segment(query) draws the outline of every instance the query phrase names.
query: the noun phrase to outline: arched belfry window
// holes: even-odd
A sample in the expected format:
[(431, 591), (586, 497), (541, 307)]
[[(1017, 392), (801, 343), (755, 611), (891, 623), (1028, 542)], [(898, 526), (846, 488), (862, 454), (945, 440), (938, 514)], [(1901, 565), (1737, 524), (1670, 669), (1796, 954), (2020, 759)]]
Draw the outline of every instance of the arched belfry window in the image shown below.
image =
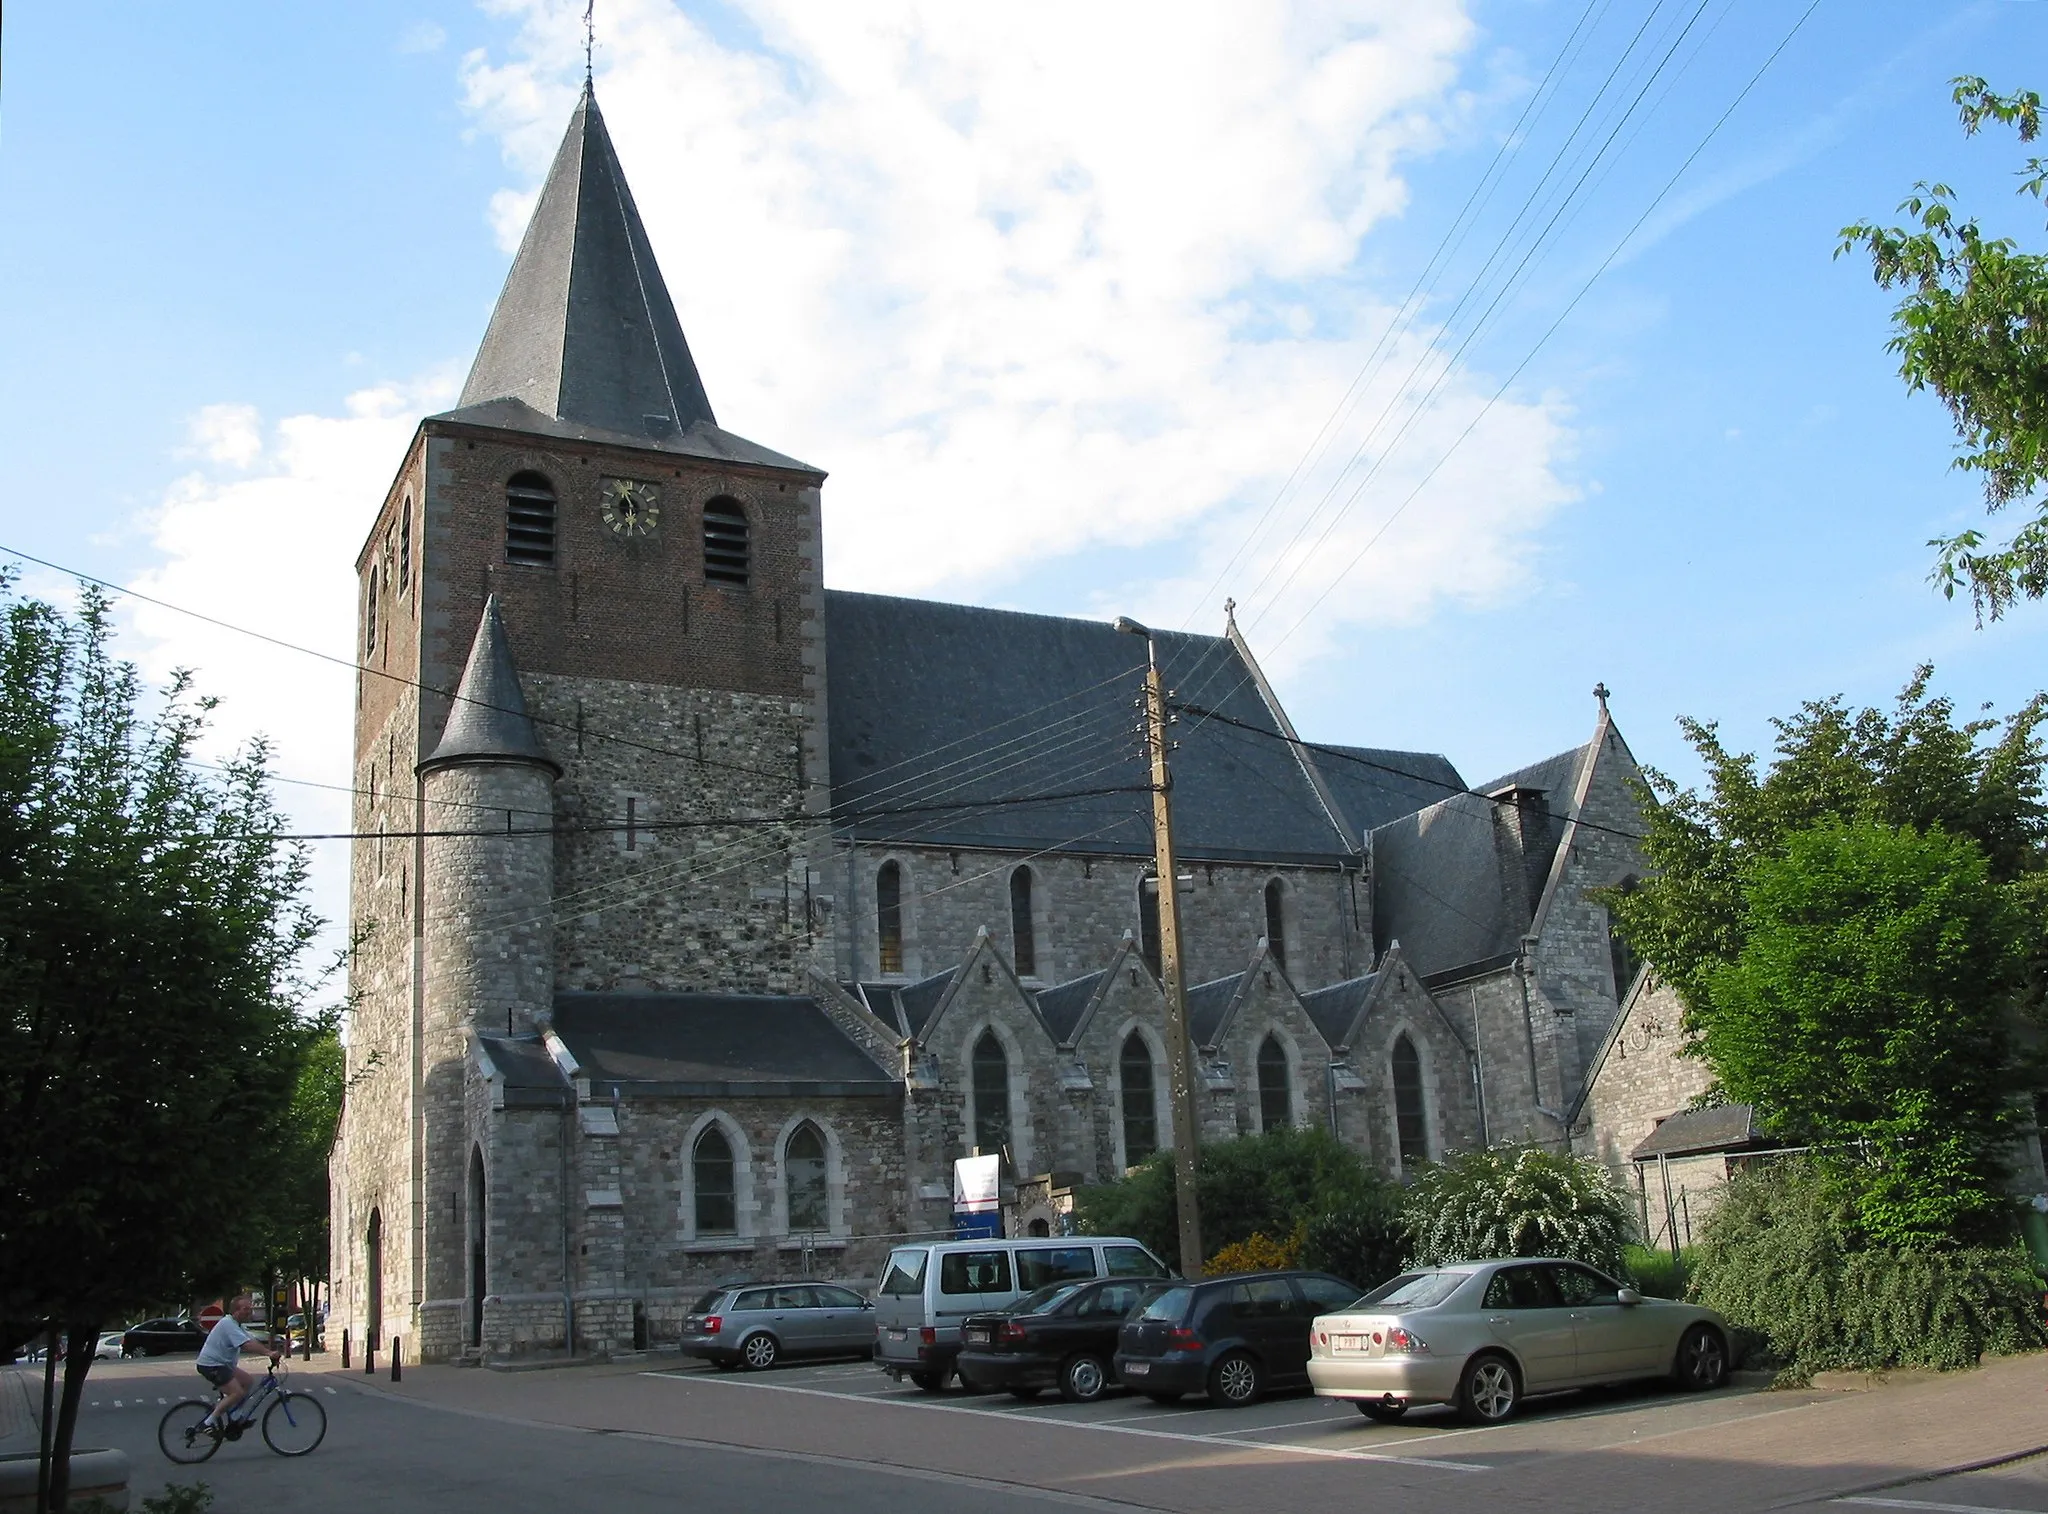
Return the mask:
[(744, 586), (749, 582), (750, 560), (749, 526), (744, 510), (737, 502), (728, 498), (711, 500), (704, 508), (703, 529), (704, 571), (707, 582)]
[(1272, 879), (1266, 886), (1264, 892), (1266, 935), (1273, 960), (1285, 971), (1287, 966), (1284, 908), (1284, 887), (1279, 879)]
[(1135, 1030), (1125, 1041), (1120, 1056), (1119, 1068), (1125, 1159), (1126, 1165), (1134, 1165), (1159, 1148), (1156, 1097), (1156, 1071), (1150, 1048)]
[(1009, 1063), (1004, 1047), (992, 1031), (984, 1031), (972, 1050), (973, 1143), (985, 1155), (1005, 1150), (1011, 1146), (1011, 1121)]
[(398, 574), (397, 593), (402, 596), (408, 593), (411, 584), (413, 520), (411, 499), (408, 495), (403, 501), (400, 518), (398, 545)]
[(1259, 1048), (1256, 1061), (1261, 1130), (1267, 1132), (1285, 1128), (1291, 1124), (1291, 1096), (1288, 1058), (1277, 1037), (1269, 1034)]
[(1427, 1120), (1419, 1054), (1406, 1032), (1396, 1038), (1391, 1051), (1391, 1067), (1394, 1095), (1398, 1152), (1403, 1170), (1428, 1159)]
[(734, 1154), (728, 1138), (718, 1126), (707, 1127), (697, 1139), (691, 1157), (696, 1232), (700, 1235), (735, 1234), (737, 1229), (737, 1215)]
[(901, 974), (904, 970), (902, 897), (902, 867), (894, 860), (883, 863), (876, 876), (876, 912), (879, 952), (878, 969), (884, 975)]
[[(1610, 909), (1608, 934), (1615, 996), (1618, 1000), (1627, 994), (1641, 965), (1641, 958), (1615, 924)], [(1639, 879), (1631, 873), (1617, 885), (1616, 892), (1624, 895), (1633, 894), (1640, 886)]]
[(544, 567), (554, 567), (556, 558), (556, 495), (550, 480), (536, 471), (523, 471), (514, 475), (507, 484), (506, 559), (508, 563)]
[(823, 1232), (829, 1228), (826, 1144), (816, 1125), (805, 1122), (790, 1134), (784, 1152), (788, 1229), (790, 1233)]
[(375, 652), (378, 638), (380, 578), (378, 568), (373, 566), (367, 575), (364, 627), (364, 651), (366, 657)]
[(1012, 873), (1010, 879), (1010, 903), (1015, 969), (1019, 976), (1029, 977), (1037, 974), (1036, 948), (1033, 918), (1033, 879), (1029, 867), (1019, 866)]
[(1140, 944), (1142, 953), (1155, 977), (1162, 976), (1162, 956), (1158, 885), (1156, 877), (1148, 877), (1141, 880), (1139, 890)]

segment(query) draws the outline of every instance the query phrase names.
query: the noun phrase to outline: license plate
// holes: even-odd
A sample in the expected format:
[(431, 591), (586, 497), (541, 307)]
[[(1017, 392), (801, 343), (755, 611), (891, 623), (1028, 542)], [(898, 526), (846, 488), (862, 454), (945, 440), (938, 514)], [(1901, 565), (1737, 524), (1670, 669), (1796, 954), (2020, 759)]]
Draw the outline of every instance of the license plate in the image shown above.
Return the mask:
[(907, 1330), (903, 1329), (892, 1328), (887, 1331), (887, 1338), (893, 1341), (902, 1341), (907, 1339)]
[(963, 1332), (963, 1339), (970, 1344), (987, 1344), (990, 1338), (988, 1330), (971, 1329)]
[(1360, 1351), (1365, 1349), (1365, 1337), (1358, 1334), (1340, 1334), (1333, 1337), (1334, 1348), (1338, 1350), (1353, 1351)]
[(1143, 1362), (1128, 1362), (1123, 1369), (1124, 1375), (1128, 1377), (1141, 1377), (1149, 1374), (1150, 1364)]

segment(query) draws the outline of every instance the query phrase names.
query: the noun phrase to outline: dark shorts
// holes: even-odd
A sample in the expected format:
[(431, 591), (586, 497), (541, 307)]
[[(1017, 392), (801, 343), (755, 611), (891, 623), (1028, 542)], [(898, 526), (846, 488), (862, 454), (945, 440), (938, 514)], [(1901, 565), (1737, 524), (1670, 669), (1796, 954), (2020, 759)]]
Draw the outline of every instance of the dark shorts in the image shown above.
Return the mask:
[(235, 1365), (198, 1365), (197, 1370), (208, 1382), (218, 1387), (225, 1386), (234, 1379), (237, 1369)]

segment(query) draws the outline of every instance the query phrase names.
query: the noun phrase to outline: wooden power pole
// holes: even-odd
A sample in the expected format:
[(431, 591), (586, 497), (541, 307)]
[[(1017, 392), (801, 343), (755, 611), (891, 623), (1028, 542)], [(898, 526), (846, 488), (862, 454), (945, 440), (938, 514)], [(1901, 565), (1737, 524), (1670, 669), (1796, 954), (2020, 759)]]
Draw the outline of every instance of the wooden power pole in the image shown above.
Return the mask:
[(1156, 641), (1149, 630), (1126, 617), (1118, 619), (1118, 630), (1147, 637), (1148, 661), (1145, 688), (1146, 735), (1150, 758), (1157, 881), (1157, 915), (1165, 1015), (1181, 1274), (1191, 1280), (1202, 1276), (1203, 1255), (1197, 1188), (1198, 1125), (1196, 1115), (1193, 1054), (1188, 1019), (1179, 904), (1179, 877), (1172, 825), (1167, 699)]

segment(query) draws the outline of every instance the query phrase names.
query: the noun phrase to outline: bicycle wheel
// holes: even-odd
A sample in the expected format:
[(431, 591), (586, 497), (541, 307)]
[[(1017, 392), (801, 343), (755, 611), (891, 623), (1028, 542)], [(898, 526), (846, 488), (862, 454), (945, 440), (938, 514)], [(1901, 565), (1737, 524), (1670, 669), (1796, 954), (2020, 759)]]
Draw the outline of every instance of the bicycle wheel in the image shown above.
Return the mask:
[(273, 1451), (284, 1456), (301, 1456), (315, 1449), (324, 1438), (327, 1422), (323, 1406), (311, 1394), (282, 1392), (265, 1412), (262, 1422), (262, 1437)]
[(212, 1407), (208, 1401), (183, 1400), (171, 1407), (161, 1419), (158, 1432), (159, 1447), (172, 1462), (191, 1464), (205, 1461), (217, 1451), (221, 1439), (203, 1424)]

